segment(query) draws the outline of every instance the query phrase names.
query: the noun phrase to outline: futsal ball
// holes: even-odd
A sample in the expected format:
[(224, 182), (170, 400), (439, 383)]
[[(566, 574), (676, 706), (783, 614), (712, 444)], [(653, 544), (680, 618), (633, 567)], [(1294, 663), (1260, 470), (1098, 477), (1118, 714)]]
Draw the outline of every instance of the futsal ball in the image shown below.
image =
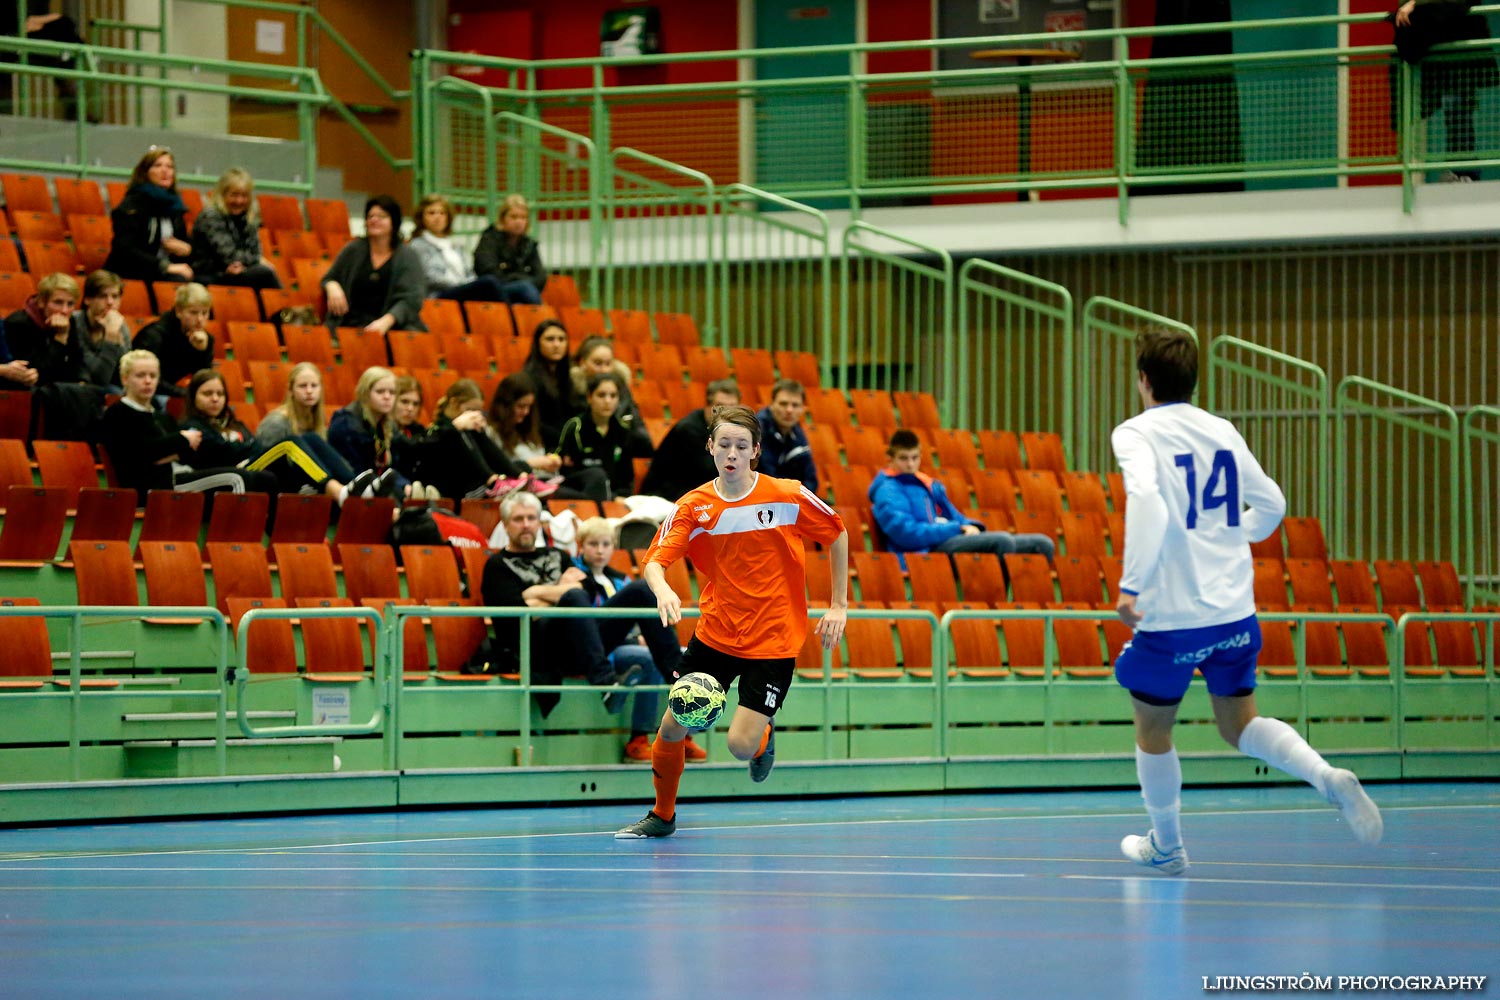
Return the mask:
[(726, 692), (716, 679), (707, 673), (697, 672), (685, 675), (674, 683), (670, 691), (668, 700), (671, 713), (680, 725), (694, 732), (701, 732), (711, 727), (721, 714), (726, 704)]

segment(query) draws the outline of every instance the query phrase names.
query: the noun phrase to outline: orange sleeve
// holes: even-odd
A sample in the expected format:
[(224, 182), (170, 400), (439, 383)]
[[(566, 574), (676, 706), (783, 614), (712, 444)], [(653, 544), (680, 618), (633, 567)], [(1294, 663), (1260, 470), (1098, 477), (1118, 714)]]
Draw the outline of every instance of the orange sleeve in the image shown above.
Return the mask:
[(820, 543), (831, 543), (846, 529), (841, 517), (832, 507), (805, 487), (800, 487), (798, 524), (802, 530), (802, 534)]
[(645, 562), (656, 562), (666, 567), (685, 555), (693, 524), (690, 515), (693, 492), (682, 497), (672, 512), (659, 526), (645, 557)]

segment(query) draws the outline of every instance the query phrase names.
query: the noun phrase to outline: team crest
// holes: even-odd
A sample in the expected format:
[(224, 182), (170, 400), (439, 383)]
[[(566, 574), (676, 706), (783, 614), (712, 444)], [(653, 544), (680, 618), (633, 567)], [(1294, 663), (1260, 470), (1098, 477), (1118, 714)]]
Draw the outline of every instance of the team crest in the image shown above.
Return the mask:
[(756, 511), (757, 522), (764, 527), (768, 527), (772, 525), (775, 519), (775, 512), (770, 508), (762, 508)]

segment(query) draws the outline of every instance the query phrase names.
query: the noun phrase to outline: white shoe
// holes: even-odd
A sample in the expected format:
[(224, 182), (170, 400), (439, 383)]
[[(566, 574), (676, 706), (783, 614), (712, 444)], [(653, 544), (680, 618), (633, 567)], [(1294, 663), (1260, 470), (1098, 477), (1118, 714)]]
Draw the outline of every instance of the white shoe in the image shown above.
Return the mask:
[(1347, 769), (1333, 769), (1325, 780), (1325, 798), (1339, 809), (1355, 838), (1363, 845), (1376, 845), (1381, 841), (1383, 833), (1383, 822), (1379, 809), (1364, 790), (1356, 775)]
[(1122, 853), (1128, 860), (1166, 875), (1179, 875), (1190, 866), (1185, 849), (1181, 844), (1169, 852), (1162, 852), (1155, 843), (1154, 831), (1145, 836), (1128, 835), (1122, 839), (1120, 846)]

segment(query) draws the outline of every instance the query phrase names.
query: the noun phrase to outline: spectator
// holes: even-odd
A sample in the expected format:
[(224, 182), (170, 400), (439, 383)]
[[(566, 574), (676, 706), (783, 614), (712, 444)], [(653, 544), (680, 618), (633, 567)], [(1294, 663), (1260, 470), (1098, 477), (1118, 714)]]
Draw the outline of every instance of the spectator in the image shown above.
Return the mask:
[(414, 231), (408, 245), (421, 261), (426, 281), (427, 297), (469, 301), (504, 301), (503, 283), (493, 273), (477, 277), (465, 255), (455, 246), (451, 237), (453, 222), (453, 209), (447, 198), (439, 194), (428, 194), (422, 198), (417, 207)]
[(529, 236), (529, 205), (521, 194), (510, 194), (502, 202), (499, 222), (485, 231), (481, 236), (474, 255), (474, 273), (480, 277), (492, 276), (499, 281), (502, 297), (507, 303), (541, 304), (541, 292), (547, 280), (547, 272), (541, 261), (536, 241)]
[(396, 398), (392, 413), (394, 424), (392, 447), (395, 466), (404, 477), (410, 480), (417, 479), (415, 470), (420, 462), (427, 436), (427, 427), (419, 421), (423, 403), (423, 390), (417, 379), (409, 375), (401, 375), (396, 378)]
[(395, 200), (387, 195), (378, 195), (368, 200), (365, 209), (366, 235), (352, 240), (342, 248), (325, 275), (323, 283), (330, 326), (363, 328), (367, 332), (384, 334), (392, 329), (426, 331), (419, 315), (425, 288), (421, 262), (400, 240), (401, 212)]
[(92, 272), (85, 280), (83, 291), (83, 307), (72, 314), (71, 323), (82, 347), (84, 372), (88, 381), (114, 394), (120, 394), (119, 377), (119, 361), (132, 346), (130, 326), (119, 310), (124, 281), (114, 274), (103, 269)]
[[(634, 458), (650, 458), (654, 449), (643, 430), (628, 428), (615, 417), (620, 389), (619, 377), (612, 373), (590, 375), (587, 385), (588, 411), (573, 417), (565, 424), (559, 439), (558, 452), (562, 458), (565, 474), (575, 469), (597, 468), (604, 471), (613, 497), (635, 494)], [(576, 489), (578, 482), (569, 480)]]
[(192, 236), (192, 268), (195, 279), (201, 283), (266, 288), (281, 288), (277, 273), (263, 255), (259, 234), (260, 216), (253, 194), (253, 180), (247, 171), (237, 167), (226, 170), (219, 178), (208, 207), (195, 219)]
[(189, 259), (192, 253), (185, 220), (186, 208), (176, 189), (175, 158), (168, 147), (151, 146), (134, 168), (127, 191), (121, 201), (111, 212), (113, 235), (110, 252), (104, 264), (105, 269), (125, 279), (190, 282), (195, 278)]
[(642, 483), (641, 492), (673, 501), (715, 477), (717, 470), (708, 451), (709, 423), (714, 411), (722, 406), (738, 405), (742, 396), (737, 383), (732, 377), (711, 382), (707, 388), (707, 403), (703, 410), (690, 412), (674, 423), (658, 446)]
[(473, 380), (461, 379), (453, 384), (437, 402), (433, 421), (426, 433), (426, 446), (421, 453), (420, 474), (444, 496), (456, 498), (493, 498), (524, 487), (540, 496), (550, 495), (557, 488), (532, 476), (525, 466), (512, 461), (486, 433), (483, 396), (479, 387)]
[(615, 415), (626, 428), (639, 426), (640, 415), (629, 388), (632, 375), (630, 367), (615, 357), (612, 339), (601, 336), (590, 336), (585, 339), (574, 356), (574, 364), (570, 371), (570, 380), (575, 399), (585, 399), (587, 395), (587, 383), (590, 376), (595, 374), (612, 373), (617, 377), (620, 388), (620, 396)]
[[(1490, 38), (1486, 16), (1471, 13), (1478, 0), (1407, 0), (1386, 18), (1394, 24), (1394, 42), (1399, 59), (1409, 64), (1423, 63), (1419, 78), (1419, 112), (1423, 121), (1442, 109), (1448, 160), (1472, 160), (1476, 146), (1475, 116), (1479, 106), (1478, 90), (1500, 86), (1500, 68), (1491, 52), (1473, 51), (1460, 56), (1443, 56), (1424, 62), (1433, 45)], [(1403, 95), (1397, 66), (1391, 66), (1391, 80), (1393, 128), (1400, 128), (1399, 112)], [(1468, 182), (1480, 180), (1480, 169), (1462, 167), (1445, 171), (1442, 180)]]
[[(295, 440), (325, 463), (330, 463), (330, 456), (345, 461), (327, 441), (322, 374), (315, 364), (303, 361), (293, 366), (288, 376), (288, 389), (283, 403), (263, 417), (257, 429), (257, 439), (262, 447), (268, 448), (284, 440)], [(336, 476), (346, 481), (355, 475), (345, 462), (342, 470), (334, 472)]]
[(374, 493), (415, 499), (438, 498), (435, 489), (429, 494), (425, 487), (402, 476), (393, 463), (392, 441), (396, 433), (393, 413), (396, 396), (396, 376), (385, 368), (371, 367), (362, 374), (357, 384), (354, 401), (334, 413), (328, 431), (329, 442), (357, 473), (369, 470), (377, 474)]
[(806, 400), (804, 387), (797, 380), (782, 378), (774, 384), (770, 404), (756, 414), (762, 429), (762, 446), (759, 471), (774, 477), (800, 480), (811, 493), (818, 494), (818, 476), (809, 442), (802, 423)]
[[(18, 15), (0, 33), (41, 41), (70, 43), (76, 45), (86, 44), (73, 19), (66, 15), (48, 11), (49, 3), (44, 0), (26, 0), (26, 3), (9, 6)], [(80, 87), (77, 81), (64, 76), (30, 76), (31, 80), (44, 86), (49, 78), (55, 82), (62, 118), (69, 120), (78, 119)], [(70, 69), (75, 65), (73, 55), (29, 52), (25, 60), (32, 66), (54, 69)], [(13, 73), (0, 73), (0, 112), (7, 115), (17, 113), (13, 105)], [(102, 121), (95, 91), (90, 91), (86, 121), (97, 124)], [(0, 63), (16, 63), (17, 57), (13, 52), (0, 53)]]
[(305, 449), (301, 442), (289, 438), (265, 448), (246, 425), (239, 420), (229, 402), (223, 376), (214, 368), (196, 372), (188, 384), (183, 428), (199, 430), (202, 434), (201, 442), (185, 463), (197, 468), (241, 465), (252, 470), (267, 470), (275, 476), (280, 491), (290, 493), (321, 492), (333, 497), (341, 506), (349, 495), (371, 495), (376, 474), (368, 473), (362, 478), (351, 475), (339, 479), (339, 474), (347, 471), (347, 466), (320, 437), (312, 436), (335, 461), (331, 464), (324, 461), (315, 448)]
[(185, 393), (180, 383), (200, 369), (212, 367), (214, 338), (206, 329), (213, 303), (206, 287), (195, 282), (189, 282), (176, 289), (174, 308), (140, 330), (132, 342), (135, 348), (151, 352), (160, 362), (160, 393), (169, 396), (181, 396)]
[(887, 453), (892, 463), (876, 475), (868, 490), (876, 521), (888, 548), (897, 554), (905, 568), (905, 552), (956, 552), (1031, 553), (1044, 555), (1051, 561), (1056, 549), (1052, 539), (1043, 534), (1016, 534), (985, 530), (984, 525), (961, 514), (951, 502), (942, 483), (919, 471), (922, 453), (921, 443), (912, 430), (900, 428), (890, 436)]
[(274, 495), (279, 489), (275, 476), (266, 472), (230, 467), (193, 468), (187, 461), (202, 443), (202, 430), (180, 428), (170, 415), (153, 408), (161, 367), (150, 351), (136, 349), (126, 353), (121, 360), (121, 379), (126, 395), (105, 410), (100, 425), (100, 441), (122, 487), (136, 489), (140, 505), (144, 506), (148, 490), (161, 489), (183, 492), (207, 492), (226, 490), (236, 493), (263, 492)]
[[(615, 532), (608, 519), (593, 516), (580, 524), (575, 535), (580, 554), (573, 562), (584, 574), (581, 584), (591, 603), (597, 607), (602, 606), (630, 582), (629, 577), (609, 564), (615, 549)], [(631, 712), (631, 735), (623, 750), (624, 762), (651, 761), (651, 737), (660, 722), (659, 696), (654, 692), (636, 691)], [(641, 685), (662, 685), (664, 680), (648, 648), (636, 629), (632, 628), (622, 643), (608, 653), (617, 671), (627, 669), (630, 664), (638, 664), (642, 670)], [(707, 760), (707, 753), (688, 736), (686, 743), (686, 761), (699, 762)]]
[(580, 490), (562, 486), (561, 456), (546, 449), (537, 410), (535, 384), (529, 375), (522, 372), (509, 375), (497, 386), (489, 407), (486, 434), (500, 448), (516, 467), (524, 465), (539, 482), (553, 488), (558, 499), (599, 499), (607, 495), (608, 487), (605, 475), (601, 470), (577, 470), (573, 477), (585, 483), (585, 488)]
[(36, 293), (27, 299), (23, 307), (5, 318), (5, 335), (12, 357), (25, 361), (36, 377), (33, 386), (37, 388), (63, 383), (77, 383), (85, 380), (84, 354), (80, 339), (73, 330), (71, 316), (78, 299), (78, 286), (72, 277), (59, 272), (44, 276), (38, 283)]
[(531, 377), (535, 390), (535, 404), (544, 441), (556, 442), (563, 425), (583, 408), (582, 397), (574, 397), (568, 358), (569, 337), (565, 327), (556, 319), (547, 319), (539, 323), (533, 333), (533, 341), (522, 371)]
[[(557, 547), (536, 547), (540, 526), (541, 501), (534, 495), (523, 491), (510, 494), (501, 502), (501, 519), (508, 545), (489, 557), (484, 569), (481, 589), (485, 605), (499, 607), (593, 607), (593, 603), (583, 584), (586, 573), (570, 563), (568, 555)], [(644, 619), (615, 618), (597, 619), (553, 618), (533, 621), (531, 628), (531, 681), (536, 684), (557, 684), (566, 676), (582, 673), (592, 685), (638, 685), (643, 671), (634, 663), (618, 671), (607, 657), (638, 624), (663, 677), (675, 668), (681, 652), (676, 634), (654, 614)], [(513, 672), (519, 669), (519, 620), (497, 616), (493, 622), (499, 672)], [(625, 585), (600, 605), (606, 608), (655, 608), (655, 597), (642, 581)], [(602, 695), (606, 710), (614, 714), (623, 708), (626, 692), (613, 690)], [(544, 717), (557, 702), (557, 695), (537, 695)]]

